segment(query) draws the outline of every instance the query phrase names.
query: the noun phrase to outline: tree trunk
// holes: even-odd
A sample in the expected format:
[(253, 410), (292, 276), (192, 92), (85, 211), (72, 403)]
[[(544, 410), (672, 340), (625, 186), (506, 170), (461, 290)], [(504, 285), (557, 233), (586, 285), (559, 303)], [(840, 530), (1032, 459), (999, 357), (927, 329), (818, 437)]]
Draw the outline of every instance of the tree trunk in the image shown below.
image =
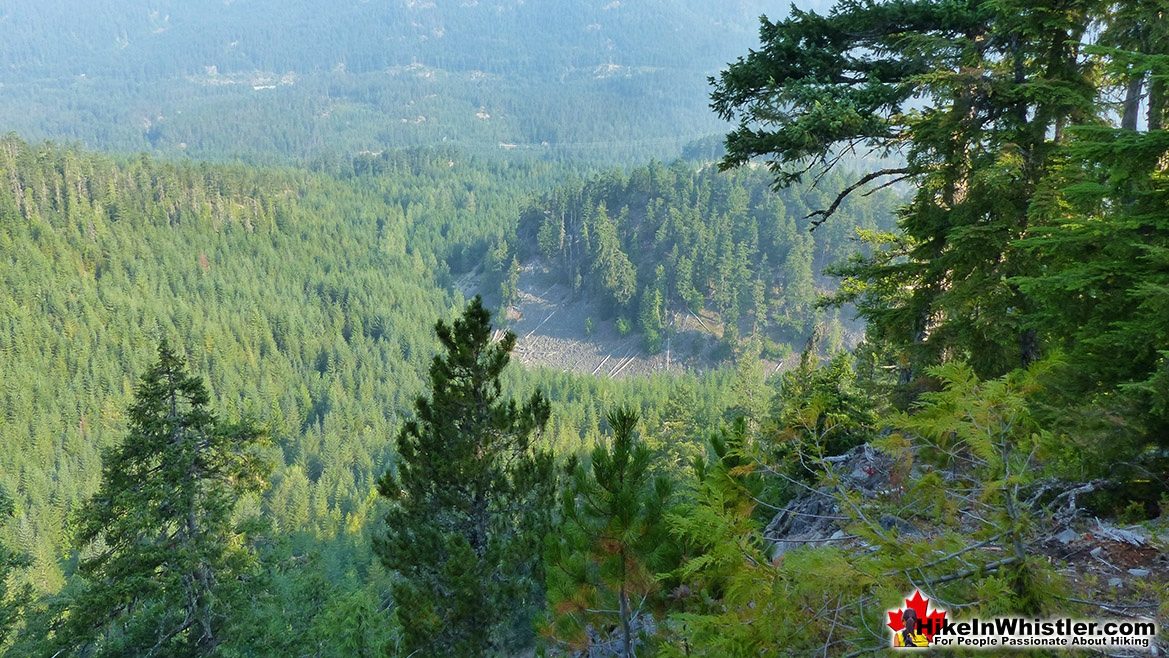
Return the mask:
[(1121, 125), (1122, 130), (1136, 131), (1144, 82), (1144, 73), (1142, 70), (1139, 74), (1135, 72), (1129, 79), (1126, 90)]
[(1039, 360), (1040, 356), (1039, 338), (1036, 330), (1032, 328), (1024, 330), (1020, 336), (1020, 346), (1021, 366), (1025, 368)]
[(468, 539), (472, 549), (477, 558), (483, 558), (486, 553), (489, 518), (486, 494), (481, 488), (474, 493), (471, 509), (471, 533)]
[(1149, 96), (1148, 119), (1148, 129), (1152, 131), (1163, 130), (1169, 109), (1167, 101), (1166, 84), (1165, 79), (1155, 79), (1150, 82)]
[(622, 658), (632, 658), (634, 654), (632, 648), (631, 613), (626, 585), (626, 568), (627, 564), (626, 549), (622, 545), (619, 555), (621, 562), (621, 579), (619, 591), (619, 611), (622, 635)]
[(628, 597), (624, 584), (622, 584), (619, 595), (620, 601), (620, 611), (622, 634), (622, 658), (632, 658), (633, 654), (632, 647), (631, 614)]

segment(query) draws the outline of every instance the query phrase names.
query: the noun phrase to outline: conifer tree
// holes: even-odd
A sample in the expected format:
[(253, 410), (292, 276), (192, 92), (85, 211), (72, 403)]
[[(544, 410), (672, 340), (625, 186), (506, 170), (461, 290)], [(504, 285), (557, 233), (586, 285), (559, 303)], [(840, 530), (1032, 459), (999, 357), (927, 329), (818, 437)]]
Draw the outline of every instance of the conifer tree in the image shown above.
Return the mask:
[[(637, 412), (621, 407), (606, 416), (614, 435), (611, 445), (596, 446), (587, 465), (572, 457), (564, 468), (570, 479), (562, 495), (562, 522), (547, 543), (546, 553), (549, 564), (549, 599), (555, 616), (550, 631), (557, 640), (579, 650), (596, 643), (606, 643), (605, 655), (633, 656), (646, 614), (653, 605), (657, 587), (654, 571), (671, 552), (663, 515), (671, 496), (671, 482), (665, 477), (654, 477), (651, 471), (652, 453), (636, 434)], [(611, 638), (604, 630), (617, 627)]]
[(712, 105), (724, 119), (739, 121), (727, 139), (728, 153), (721, 166), (734, 167), (765, 156), (780, 186), (793, 183), (813, 169), (830, 169), (857, 149), (906, 155), (904, 165), (875, 169), (844, 188), (826, 207), (809, 215), (814, 227), (828, 219), (854, 191), (909, 181), (917, 191), (901, 213), (902, 239), (879, 242), (877, 253), (848, 268), (839, 301), (855, 302), (874, 339), (890, 343), (911, 368), (953, 357), (968, 358), (981, 376), (996, 376), (1036, 360), (1042, 353), (1036, 326), (1028, 315), (1035, 303), (1012, 279), (1032, 273), (1033, 260), (1020, 253), (1014, 242), (1028, 234), (1030, 205), (1072, 126), (1094, 123), (1100, 112), (1090, 68), (1083, 66), (1082, 53), (1089, 29), (1102, 10), (1097, 0), (1064, 3), (975, 0), (954, 3), (925, 0), (861, 2), (842, 0), (826, 16), (794, 9), (789, 19), (765, 21), (761, 29), (762, 47), (729, 66), (716, 81)]
[[(16, 570), (27, 565), (27, 557), (0, 543), (0, 649), (4, 648), (8, 639), (20, 620), (21, 613), (31, 594), (27, 585), (23, 586), (17, 585), (13, 580)], [(0, 522), (6, 521), (12, 516), (13, 510), (12, 501), (4, 490), (0, 488)]]
[(534, 446), (533, 439), (547, 423), (551, 407), (542, 393), (536, 391), (522, 407), (502, 395), (501, 375), (508, 363), (517, 337), (508, 331), (500, 341), (493, 341), (490, 315), (478, 295), (452, 325), (440, 320), (435, 327), (443, 352), (435, 356), (430, 369), (431, 395), (416, 399), (416, 418), (406, 423), (397, 436), (398, 461), (379, 481), (379, 492), (390, 501), (385, 533), (375, 547), (383, 563), (398, 574), (393, 591), (407, 654), (478, 656), (499, 650), (508, 638), (502, 624), (523, 615), (542, 594), (538, 546), (547, 523), (554, 474), (550, 455)]
[[(1067, 150), (1066, 161), (1050, 182), (1050, 192), (1033, 214), (1045, 222), (1020, 246), (1042, 265), (1042, 275), (1020, 279), (1019, 286), (1038, 300), (1033, 317), (1046, 341), (1062, 350), (1068, 367), (1062, 368), (1052, 392), (1057, 398), (1055, 425), (1073, 437), (1084, 454), (1083, 465), (1090, 476), (1148, 478), (1150, 473), (1169, 474), (1169, 385), (1169, 241), (1169, 129), (1140, 131), (1100, 126), (1078, 130)], [(1169, 78), (1169, 57), (1159, 57), (1161, 77)]]
[(239, 497), (264, 487), (267, 467), (255, 449), (265, 441), (264, 433), (249, 423), (224, 424), (210, 409), (210, 397), (201, 379), (188, 373), (184, 360), (163, 341), (158, 350), (158, 361), (143, 377), (129, 412), (129, 433), (122, 443), (105, 453), (100, 489), (78, 512), (76, 539), (80, 554), (79, 571), (86, 583), (70, 603), (57, 637), (61, 655), (108, 656), (210, 656), (219, 644), (231, 601), (255, 561), (244, 534), (233, 517)]

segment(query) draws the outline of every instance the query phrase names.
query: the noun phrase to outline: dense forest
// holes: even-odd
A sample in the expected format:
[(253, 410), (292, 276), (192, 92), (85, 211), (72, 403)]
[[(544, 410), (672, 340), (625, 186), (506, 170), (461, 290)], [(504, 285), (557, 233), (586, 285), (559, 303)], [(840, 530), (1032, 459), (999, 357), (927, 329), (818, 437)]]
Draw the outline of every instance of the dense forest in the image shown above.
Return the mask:
[[(373, 569), (368, 524), (378, 508), (369, 493), (394, 452), (387, 439), (409, 414), (410, 401), (424, 389), (425, 362), (437, 347), (429, 324), (465, 302), (451, 284), (455, 274), (492, 262), (489, 251), (514, 252), (517, 226), (538, 189), (571, 187), (561, 166), (474, 160), (451, 150), (358, 156), (331, 174), (293, 169), (163, 163), (143, 157), (121, 159), (8, 137), (1, 144), (5, 182), (0, 193), (4, 260), (3, 405), (3, 485), (13, 496), (15, 515), (4, 528), (5, 543), (28, 560), (21, 579), (38, 595), (56, 595), (79, 575), (69, 552), (71, 519), (100, 484), (104, 451), (121, 443), (138, 374), (148, 369), (161, 338), (182, 347), (224, 414), (254, 419), (271, 438), (264, 451), (271, 471), (266, 488), (247, 497), (282, 541), (266, 547), (275, 561), (318, 560), (291, 589), (324, 578), (356, 587), (356, 574)], [(609, 404), (634, 404), (659, 430), (654, 437), (678, 465), (697, 452), (703, 427), (717, 424), (731, 398), (735, 372), (614, 381), (560, 372), (507, 373), (509, 390), (542, 389), (556, 404), (540, 442), (566, 455), (594, 442)], [(705, 185), (715, 176), (725, 193), (761, 195), (760, 181), (706, 172)], [(680, 163), (653, 171), (687, 172), (696, 165)], [(696, 185), (689, 172), (678, 190)], [(320, 609), (342, 604), (325, 596)], [(337, 596), (350, 596), (349, 586), (338, 585)], [(677, 193), (672, 182), (660, 194)]]
[[(518, 228), (519, 258), (543, 258), (565, 283), (603, 299), (607, 310), (622, 321), (637, 325), (652, 352), (661, 350), (674, 312), (698, 313), (707, 308), (715, 312), (727, 346), (736, 346), (743, 336), (760, 338), (765, 356), (778, 359), (803, 348), (817, 321), (815, 306), (818, 294), (836, 289), (836, 280), (817, 275), (826, 267), (857, 252), (856, 231), (887, 231), (893, 227), (893, 194), (856, 200), (840, 211), (847, 218), (812, 234), (800, 229), (803, 218), (829, 202), (825, 190), (839, 188), (845, 179), (836, 174), (810, 186), (773, 193), (770, 174), (758, 169), (719, 174), (713, 167), (702, 168), (696, 173), (679, 160), (673, 167), (654, 165), (635, 169), (627, 175), (608, 175), (560, 187), (523, 212)], [(843, 332), (838, 316), (833, 317), (837, 335)]]
[[(490, 157), (428, 135), (425, 148), (391, 133), (373, 149), (342, 140), (308, 150), (299, 131), (216, 133), (202, 157), (254, 156), (266, 166), (111, 154), (6, 136), (0, 151), (0, 654), (25, 657), (166, 656), (867, 656), (934, 641), (936, 618), (1103, 619), (1133, 623), (1135, 644), (1071, 648), (1080, 655), (1159, 655), (1169, 614), (1169, 95), (1169, 18), (1158, 0), (1050, 2), (898, 0), (856, 3), (762, 19), (758, 43), (710, 80), (713, 115), (731, 126), (723, 149), (699, 139), (677, 161), (606, 170), (594, 158)], [(405, 3), (384, 8), (344, 2), (318, 21), (309, 4), (242, 35), (212, 76), (302, 66), (297, 48), (408, 14), (436, 60), (417, 68), (397, 60), (417, 51), (364, 40), (336, 76), (475, 70), (505, 76), (519, 55), (494, 48), (489, 32), (460, 51), (429, 42), (472, 29), (486, 11), (534, 33), (558, 3)], [(719, 369), (621, 378), (516, 365), (517, 334), (508, 330), (521, 266), (539, 268), (657, 351), (679, 316), (705, 317), (723, 344)], [(194, 67), (145, 35), (236, 35), (210, 16), (262, 17), (267, 3), (232, 3), (192, 14), (175, 2), (129, 21), (104, 1), (72, 16), (63, 2), (3, 8), (0, 21), (73, 28), (56, 52), (23, 33), (2, 56), (24, 97), (56, 102), (36, 81), (66, 74), (71, 51), (135, 93)], [(583, 6), (527, 46), (549, 55), (522, 73), (554, 77), (605, 50), (580, 39), (578, 22), (607, 11), (627, 12), (612, 48), (660, 67), (679, 38), (698, 51), (725, 52), (717, 35), (683, 31), (755, 10), (749, 1), (721, 10), (689, 3), (655, 23), (665, 4)], [(91, 140), (97, 121), (51, 134)], [(143, 147), (109, 129), (111, 150)], [(620, 123), (605, 143), (638, 133), (638, 125)], [(443, 91), (435, 106), (458, 106), (460, 95)], [(1028, 647), (1023, 655), (1059, 655), (1069, 650)], [(634, 101), (625, 110), (661, 124)], [(34, 137), (52, 127), (13, 124)], [(573, 123), (548, 111), (549, 126)]]

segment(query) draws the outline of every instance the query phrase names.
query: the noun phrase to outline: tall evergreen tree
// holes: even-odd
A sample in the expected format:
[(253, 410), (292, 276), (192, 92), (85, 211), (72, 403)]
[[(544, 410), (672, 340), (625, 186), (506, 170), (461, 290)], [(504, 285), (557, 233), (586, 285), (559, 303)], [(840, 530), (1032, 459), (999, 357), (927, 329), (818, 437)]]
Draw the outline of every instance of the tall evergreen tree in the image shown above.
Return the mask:
[(596, 241), (596, 258), (594, 267), (601, 289), (608, 294), (615, 309), (622, 310), (630, 303), (636, 293), (636, 271), (630, 259), (622, 249), (617, 223), (611, 218), (607, 209), (603, 203), (596, 208), (594, 219), (594, 237)]
[(533, 446), (533, 439), (547, 423), (551, 407), (541, 392), (535, 392), (522, 407), (502, 395), (500, 378), (517, 338), (508, 331), (501, 341), (493, 341), (490, 314), (477, 296), (452, 325), (440, 320), (434, 328), (444, 351), (435, 356), (430, 370), (431, 396), (416, 400), (416, 418), (406, 423), (397, 436), (398, 461), (379, 481), (379, 492), (390, 501), (385, 533), (375, 547), (384, 564), (399, 574), (392, 591), (405, 635), (405, 652), (417, 655), (485, 655), (501, 648), (509, 636), (502, 626), (527, 610), (542, 597), (542, 576), (538, 558), (542, 529), (546, 527), (554, 473), (550, 454)]
[(158, 350), (158, 362), (144, 375), (129, 413), (129, 432), (124, 442), (105, 453), (100, 490), (78, 511), (76, 540), (81, 554), (79, 570), (86, 584), (71, 602), (57, 637), (61, 655), (108, 656), (211, 656), (220, 640), (230, 604), (255, 558), (233, 514), (242, 495), (262, 490), (267, 467), (257, 451), (266, 436), (250, 423), (224, 424), (210, 409), (210, 397), (201, 379), (188, 373), (185, 362), (163, 341)]
[[(651, 469), (652, 453), (636, 434), (637, 412), (621, 407), (606, 416), (614, 434), (611, 446), (597, 445), (587, 465), (572, 457), (565, 467), (570, 479), (562, 496), (562, 519), (557, 532), (550, 536), (545, 549), (549, 564), (549, 597), (555, 617), (550, 630), (557, 640), (579, 650), (600, 643), (602, 654), (632, 657), (645, 629), (645, 616), (653, 607), (657, 586), (654, 569), (669, 557), (671, 545), (663, 516), (671, 495), (671, 482), (665, 477), (654, 477)], [(611, 637), (606, 630), (616, 627)]]
[(849, 269), (841, 301), (853, 301), (869, 323), (870, 336), (890, 343), (911, 364), (928, 364), (955, 357), (968, 359), (982, 376), (995, 376), (1035, 360), (1040, 354), (1037, 328), (1027, 314), (1035, 303), (1012, 279), (1029, 273), (1034, 261), (1019, 252), (1015, 242), (1029, 233), (1029, 207), (1071, 125), (1091, 124), (1099, 116), (1092, 70), (1082, 57), (1088, 31), (1104, 6), (1097, 0), (1022, 2), (1015, 0), (880, 0), (872, 2), (842, 0), (826, 15), (794, 10), (786, 20), (762, 23), (762, 47), (728, 67), (716, 82), (712, 105), (724, 118), (740, 121), (728, 138), (724, 167), (733, 167), (766, 156), (780, 186), (792, 183), (813, 168), (829, 169), (854, 150), (905, 154), (905, 164), (874, 170), (847, 187), (824, 209), (810, 214), (814, 226), (828, 219), (855, 190), (909, 181), (917, 190), (901, 214), (902, 240), (884, 244), (875, 256)]
[[(1095, 127), (1077, 130), (1058, 176), (1051, 180), (1049, 194), (1034, 215), (1044, 223), (1021, 245), (1042, 267), (1042, 275), (1021, 279), (1018, 285), (1038, 300), (1034, 316), (1046, 340), (1061, 349), (1068, 366), (1059, 372), (1057, 426), (1068, 431), (1085, 451), (1084, 464), (1091, 475), (1118, 477), (1131, 471), (1139, 481), (1147, 481), (1150, 471), (1169, 488), (1169, 334), (1169, 162), (1169, 130)], [(1152, 70), (1169, 79), (1169, 48), (1166, 53)]]

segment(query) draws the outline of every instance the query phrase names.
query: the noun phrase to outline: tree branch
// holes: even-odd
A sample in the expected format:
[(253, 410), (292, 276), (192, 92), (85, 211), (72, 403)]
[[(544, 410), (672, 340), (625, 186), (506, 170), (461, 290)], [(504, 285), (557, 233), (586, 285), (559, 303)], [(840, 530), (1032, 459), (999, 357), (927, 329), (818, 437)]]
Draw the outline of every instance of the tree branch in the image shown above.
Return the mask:
[(910, 174), (910, 170), (907, 166), (898, 168), (888, 168), (869, 173), (840, 192), (830, 206), (826, 209), (818, 210), (808, 214), (805, 219), (819, 218), (813, 220), (809, 230), (813, 232), (837, 211), (839, 207), (850, 194), (872, 181), (881, 177), (886, 176)]
[(927, 584), (932, 586), (966, 578), (979, 573), (992, 573), (1003, 567), (1013, 564), (1019, 561), (1012, 556), (981, 566), (946, 575), (926, 581)]

